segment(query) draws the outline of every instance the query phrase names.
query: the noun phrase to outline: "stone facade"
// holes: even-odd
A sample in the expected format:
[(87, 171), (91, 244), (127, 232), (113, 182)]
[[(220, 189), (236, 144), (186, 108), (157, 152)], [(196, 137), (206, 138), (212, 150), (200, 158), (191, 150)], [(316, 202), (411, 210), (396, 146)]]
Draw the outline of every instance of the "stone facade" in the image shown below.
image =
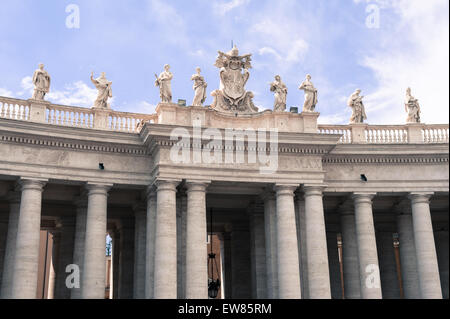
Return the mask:
[[(394, 126), (378, 126), (361, 123), (338, 126), (316, 124), (319, 113), (264, 112), (239, 114), (223, 113), (209, 107), (183, 107), (169, 103), (160, 104), (152, 115), (119, 112), (108, 109), (89, 109), (56, 105), (43, 101), (0, 98), (0, 278), (2, 298), (34, 298), (36, 294), (40, 228), (60, 233), (59, 254), (55, 254), (55, 298), (105, 298), (105, 237), (108, 232), (113, 240), (113, 297), (118, 298), (207, 298), (207, 257), (206, 242), (209, 211), (213, 210), (213, 230), (221, 239), (224, 297), (229, 298), (286, 298), (290, 299), (365, 298), (399, 298), (400, 282), (391, 280), (400, 276), (405, 298), (448, 298), (449, 164), (448, 125), (428, 125), (417, 123)], [(173, 162), (173, 151), (181, 139), (172, 135), (177, 128), (187, 136), (187, 161)], [(80, 266), (80, 290), (69, 290), (65, 284), (65, 265)], [(216, 161), (206, 161), (203, 151), (211, 146), (211, 134), (221, 135), (223, 143), (213, 148)], [(396, 272), (393, 244), (393, 234), (398, 234), (401, 275)], [(337, 234), (342, 240), (343, 286), (338, 268)], [(273, 163), (261, 161), (264, 155), (276, 154), (276, 168), (268, 173), (261, 168)], [(226, 161), (227, 155), (237, 156), (238, 151), (243, 153), (244, 162)], [(259, 144), (259, 129), (266, 130), (267, 143)], [(276, 142), (269, 144), (269, 133), (276, 129)], [(253, 150), (265, 150), (252, 159)], [(248, 130), (240, 136), (236, 129)], [(230, 138), (226, 131), (234, 128)]]

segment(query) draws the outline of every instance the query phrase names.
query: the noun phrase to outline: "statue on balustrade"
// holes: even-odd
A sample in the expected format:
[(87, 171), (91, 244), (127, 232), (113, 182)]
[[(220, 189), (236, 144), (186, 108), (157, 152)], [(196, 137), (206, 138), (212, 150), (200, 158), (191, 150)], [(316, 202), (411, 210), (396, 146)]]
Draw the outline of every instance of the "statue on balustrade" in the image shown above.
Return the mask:
[(315, 112), (315, 108), (318, 102), (318, 92), (311, 81), (311, 75), (308, 74), (305, 79), (301, 84), (299, 88), (300, 90), (304, 90), (305, 94), (305, 99), (303, 108), (303, 112)]
[(50, 76), (46, 70), (44, 70), (44, 64), (40, 63), (38, 68), (34, 73), (32, 81), (35, 87), (32, 99), (39, 100), (44, 100), (45, 95), (49, 92), (51, 80)]
[(106, 75), (105, 72), (102, 72), (100, 77), (96, 79), (94, 79), (94, 72), (92, 72), (90, 77), (92, 82), (98, 90), (98, 94), (97, 98), (94, 103), (94, 108), (101, 108), (108, 109), (110, 108), (110, 104), (108, 103), (108, 99), (112, 97), (112, 82), (111, 82), (106, 79)]
[(286, 86), (282, 81), (280, 76), (276, 74), (275, 79), (275, 81), (270, 84), (270, 90), (271, 92), (275, 92), (274, 95), (275, 98), (273, 110), (275, 112), (282, 112), (286, 110), (286, 106), (287, 96), (288, 90)]
[(173, 79), (173, 75), (170, 71), (170, 65), (167, 64), (164, 66), (164, 70), (159, 76), (155, 74), (156, 79), (155, 84), (155, 86), (159, 86), (160, 92), (161, 103), (172, 103), (172, 99), (171, 80)]
[(350, 123), (364, 123), (364, 122), (367, 118), (365, 111), (365, 108), (362, 100), (365, 96), (360, 96), (361, 90), (357, 89), (350, 97), (347, 102), (348, 106), (352, 108), (352, 115), (350, 119)]
[(218, 51), (219, 54), (216, 61), (215, 66), (220, 69), (220, 88), (212, 92), (211, 94), (214, 98), (211, 107), (219, 111), (225, 112), (242, 113), (253, 113), (258, 112), (258, 108), (254, 104), (252, 100), (255, 95), (251, 92), (245, 90), (245, 86), (249, 78), (250, 74), (248, 70), (251, 68), (251, 54), (240, 56), (238, 48), (235, 45), (232, 50), (227, 53)]
[(421, 122), (420, 115), (421, 112), (419, 102), (418, 104), (418, 99), (415, 99), (411, 94), (411, 88), (407, 88), (406, 94), (405, 105), (405, 110), (407, 113), (407, 123), (419, 123)]
[(201, 74), (201, 70), (198, 66), (196, 69), (197, 73), (192, 76), (191, 79), (194, 83), (193, 88), (195, 93), (192, 105), (195, 106), (202, 106), (206, 99), (206, 93), (207, 83), (204, 78)]

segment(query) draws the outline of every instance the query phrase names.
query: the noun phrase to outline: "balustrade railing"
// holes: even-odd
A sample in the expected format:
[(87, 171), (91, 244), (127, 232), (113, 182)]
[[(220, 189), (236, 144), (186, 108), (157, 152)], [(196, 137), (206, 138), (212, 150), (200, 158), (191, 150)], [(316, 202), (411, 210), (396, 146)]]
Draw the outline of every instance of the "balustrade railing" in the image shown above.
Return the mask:
[[(158, 123), (158, 114), (142, 114), (116, 111), (112, 110), (98, 110), (87, 108), (52, 104), (47, 102), (41, 104), (37, 101), (16, 99), (7, 97), (0, 97), (0, 118), (24, 121), (31, 121), (64, 126), (109, 130), (132, 133), (139, 133), (145, 123)], [(318, 134), (342, 134), (339, 143), (345, 144), (358, 144), (362, 143), (373, 144), (393, 144), (424, 143), (428, 144), (439, 143), (449, 143), (449, 124), (443, 124), (428, 125), (424, 124), (398, 125), (381, 125), (359, 124), (357, 125), (318, 125)]]

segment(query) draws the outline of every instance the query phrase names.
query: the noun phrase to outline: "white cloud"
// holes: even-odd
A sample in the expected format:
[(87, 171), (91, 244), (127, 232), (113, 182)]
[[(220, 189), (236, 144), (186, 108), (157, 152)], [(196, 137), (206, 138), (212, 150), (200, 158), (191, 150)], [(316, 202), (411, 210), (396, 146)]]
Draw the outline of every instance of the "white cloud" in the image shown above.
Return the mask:
[[(64, 87), (64, 90), (51, 90), (47, 96), (48, 100), (56, 104), (69, 105), (75, 106), (90, 107), (92, 106), (97, 97), (98, 90), (90, 87), (82, 81), (77, 81)], [(110, 103), (112, 103), (114, 99), (109, 99)]]
[(33, 94), (34, 89), (34, 85), (32, 82), (32, 78), (31, 76), (27, 76), (21, 79), (21, 91), (17, 92), (17, 95), (21, 97), (26, 94), (29, 95), (24, 98), (31, 98)]
[(425, 1), (383, 1), (384, 5), (389, 4), (398, 16), (398, 22), (394, 27), (389, 26), (389, 34), (378, 50), (371, 54), (364, 55), (360, 63), (373, 71), (378, 84), (375, 90), (367, 95), (365, 102), (370, 123), (389, 123), (396, 124), (405, 122), (404, 103), (405, 92), (407, 87), (411, 87), (413, 95), (420, 101), (422, 112), (422, 121), (426, 123), (448, 123), (449, 105), (449, 36), (448, 13), (448, 2), (431, 0)]
[(214, 3), (214, 10), (216, 14), (223, 15), (227, 14), (229, 12), (234, 9), (247, 4), (251, 1), (249, 0), (232, 0), (232, 1), (216, 3)]
[(0, 96), (8, 97), (12, 97), (13, 93), (10, 91), (6, 89), (2, 88), (0, 88)]

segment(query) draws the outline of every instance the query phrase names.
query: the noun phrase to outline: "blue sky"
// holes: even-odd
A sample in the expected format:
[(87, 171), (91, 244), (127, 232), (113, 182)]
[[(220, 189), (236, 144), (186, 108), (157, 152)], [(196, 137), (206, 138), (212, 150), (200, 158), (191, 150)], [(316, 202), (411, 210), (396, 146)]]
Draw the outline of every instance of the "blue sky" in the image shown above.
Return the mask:
[[(365, 96), (369, 124), (401, 124), (406, 122), (403, 103), (406, 87), (411, 86), (413, 95), (421, 102), (423, 121), (427, 123), (448, 123), (449, 103), (449, 0), (268, 0), (192, 0), (188, 1), (162, 0), (2, 0), (0, 15), (0, 95), (26, 99), (31, 96), (31, 76), (39, 62), (43, 62), (52, 77), (51, 93), (47, 99), (55, 103), (90, 107), (97, 93), (89, 79), (91, 70), (97, 75), (104, 70), (113, 84), (113, 110), (152, 114), (159, 99), (159, 91), (154, 85), (154, 74), (162, 71), (164, 64), (169, 63), (174, 76), (172, 83), (174, 101), (185, 98), (190, 103), (193, 97), (191, 77), (197, 66), (201, 67), (208, 84), (208, 105), (213, 101), (209, 93), (219, 87), (218, 69), (213, 66), (218, 50), (229, 51), (233, 40), (242, 54), (253, 53), (253, 66), (247, 88), (255, 93), (255, 104), (262, 109), (272, 109), (273, 97), (268, 85), (278, 73), (288, 87), (288, 106), (302, 106), (304, 92), (297, 89), (307, 73), (312, 74), (312, 81), (319, 91), (319, 103), (316, 109), (321, 112), (320, 123), (347, 124), (352, 113), (345, 100), (358, 87)], [(80, 29), (66, 28), (66, 7), (71, 4), (79, 5), (80, 13)], [(366, 12), (374, 4), (379, 11), (379, 28), (369, 28), (365, 21), (373, 11)]]

